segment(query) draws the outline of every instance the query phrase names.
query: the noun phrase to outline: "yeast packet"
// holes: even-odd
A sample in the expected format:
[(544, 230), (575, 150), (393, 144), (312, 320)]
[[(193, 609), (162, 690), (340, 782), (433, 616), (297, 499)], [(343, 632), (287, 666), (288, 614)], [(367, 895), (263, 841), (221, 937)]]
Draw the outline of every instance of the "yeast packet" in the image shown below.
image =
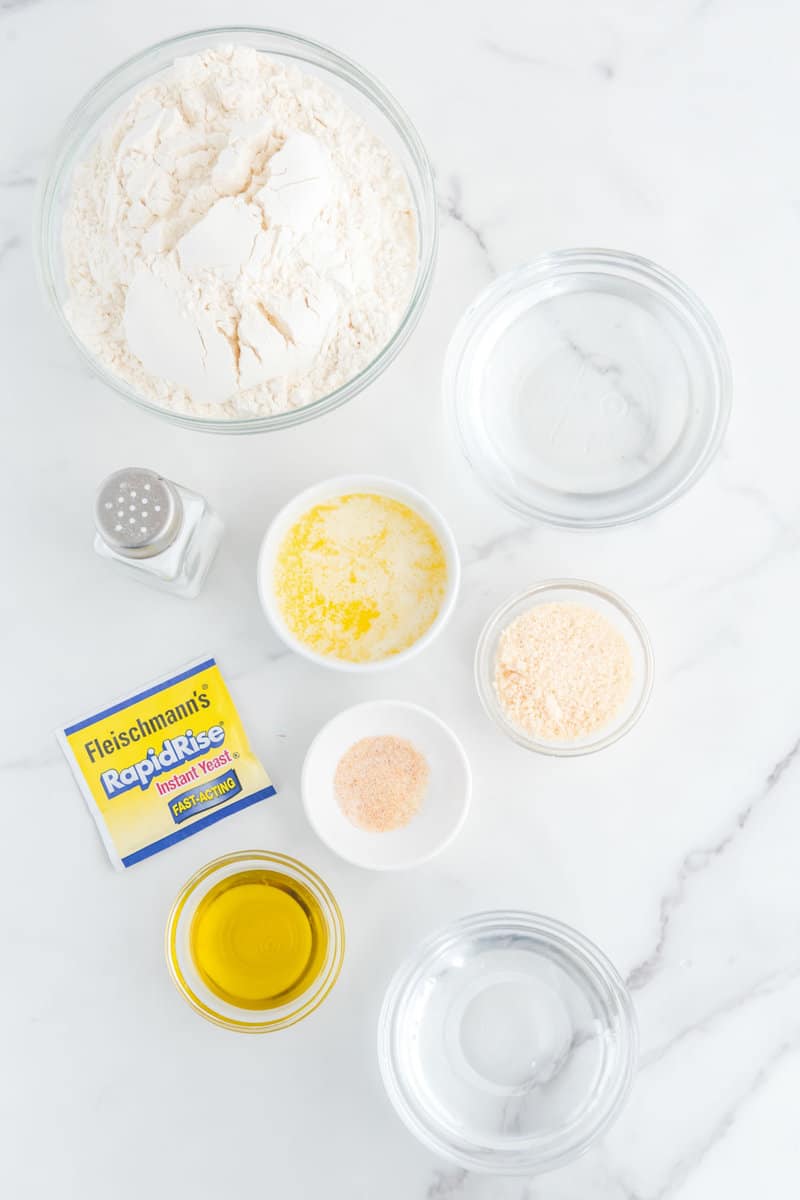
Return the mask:
[(276, 790), (262, 764), (252, 752), (241, 720), (215, 660), (207, 657), (58, 731), (57, 737), (95, 821), (113, 864), (120, 869), (132, 866), (232, 814), (275, 794)]

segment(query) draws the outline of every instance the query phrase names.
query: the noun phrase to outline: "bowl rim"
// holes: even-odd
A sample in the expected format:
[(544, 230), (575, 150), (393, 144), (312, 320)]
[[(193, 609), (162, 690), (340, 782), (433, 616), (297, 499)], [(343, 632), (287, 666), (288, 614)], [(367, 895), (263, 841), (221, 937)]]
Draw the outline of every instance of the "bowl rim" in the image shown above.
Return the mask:
[[(336, 898), (327, 883), (311, 868), (300, 860), (279, 852), (250, 849), (227, 853), (210, 861), (193, 873), (181, 886), (170, 909), (165, 926), (164, 947), (168, 972), (177, 990), (193, 1010), (212, 1023), (235, 1032), (258, 1034), (278, 1031), (298, 1023), (315, 1011), (329, 995), (340, 975), (345, 955), (346, 935), (342, 913)], [(211, 876), (237, 861), (242, 863), (242, 870), (247, 870), (247, 864), (257, 863), (295, 871), (311, 889), (323, 897), (327, 907), (321, 905), (333, 946), (333, 956), (326, 972), (313, 980), (308, 990), (296, 998), (300, 1002), (296, 1009), (275, 1020), (255, 1021), (238, 1021), (213, 1009), (196, 996), (185, 979), (179, 963), (175, 944), (179, 920), (197, 887)]]
[[(728, 426), (731, 409), (732, 373), (729, 355), (719, 325), (704, 301), (675, 274), (649, 259), (629, 251), (590, 246), (551, 250), (498, 276), (478, 293), (461, 315), (447, 344), (442, 375), (442, 395), (462, 453), (484, 488), (510, 510), (529, 521), (536, 520), (556, 527), (589, 529), (618, 527), (646, 518), (681, 497), (699, 480), (716, 454)], [(711, 428), (685, 475), (659, 496), (620, 515), (577, 516), (531, 502), (487, 473), (479, 456), (474, 453), (467, 432), (461, 371), (466, 347), (487, 320), (510, 297), (537, 282), (599, 270), (606, 274), (632, 273), (645, 287), (662, 289), (687, 329), (691, 324), (692, 338), (701, 348), (713, 381), (710, 395), (714, 413)]]
[[(353, 60), (324, 43), (293, 32), (267, 26), (241, 24), (214, 26), (179, 33), (143, 48), (102, 76), (80, 99), (58, 131), (38, 185), (33, 208), (33, 241), (36, 272), (43, 294), (91, 373), (140, 409), (170, 423), (202, 432), (240, 434), (272, 431), (292, 427), (339, 408), (374, 382), (396, 357), (419, 322), (431, 290), (438, 249), (439, 219), (433, 166), (414, 124), (389, 90), (378, 79)], [(409, 183), (417, 221), (418, 261), (412, 292), (400, 323), (384, 346), (351, 380), (307, 405), (274, 414), (235, 418), (199, 417), (169, 409), (144, 398), (95, 358), (74, 330), (57, 295), (54, 265), (54, 204), (61, 181), (74, 164), (76, 152), (85, 139), (88, 128), (103, 118), (95, 109), (100, 101), (105, 112), (120, 95), (111, 95), (122, 76), (168, 50), (174, 50), (176, 59), (182, 49), (208, 39), (238, 38), (263, 37), (275, 39), (280, 45), (258, 52), (283, 57), (321, 69), (354, 87), (392, 126), (403, 143), (418, 176), (419, 199), (410, 178)], [(408, 178), (404, 164), (399, 164)]]
[[(616, 966), (599, 946), (573, 927), (552, 917), (522, 909), (492, 909), (468, 914), (430, 932), (406, 956), (395, 969), (386, 988), (377, 1023), (377, 1054), (380, 1073), (388, 1097), (395, 1111), (410, 1132), (430, 1149), (467, 1170), (509, 1176), (546, 1172), (573, 1161), (587, 1151), (615, 1120), (629, 1095), (637, 1067), (639, 1044), (639, 1029), (631, 993)], [(613, 1003), (623, 1036), (620, 1040), (620, 1065), (615, 1086), (597, 1124), (573, 1145), (545, 1160), (526, 1157), (524, 1152), (503, 1153), (494, 1151), (475, 1153), (447, 1142), (443, 1135), (426, 1124), (408, 1100), (409, 1089), (401, 1085), (402, 1075), (397, 1066), (393, 1045), (394, 1026), (401, 1003), (436, 955), (442, 953), (450, 942), (465, 934), (510, 926), (541, 936), (543, 940), (567, 953), (573, 963), (578, 962), (584, 973), (603, 985)]]
[[(472, 771), (470, 762), (462, 742), (452, 728), (441, 717), (416, 702), (388, 698), (361, 702), (338, 711), (321, 726), (308, 746), (301, 771), (301, 794), (304, 810), (310, 826), (320, 840), (330, 851), (349, 864), (367, 870), (386, 872), (403, 871), (429, 862), (450, 846), (464, 827), (470, 811), (472, 796)], [(464, 770), (465, 782), (457, 817), (445, 836), (429, 849), (400, 862), (386, 863), (375, 863), (347, 853), (323, 834), (318, 824), (309, 798), (310, 790), (308, 778), (312, 756), (321, 738), (332, 724), (348, 714), (379, 710), (405, 709), (418, 713), (435, 726), (454, 748)]]
[[(619, 594), (592, 581), (576, 578), (552, 578), (540, 582), (508, 598), (493, 611), (483, 626), (476, 645), (473, 672), (476, 687), (483, 709), (497, 727), (513, 741), (525, 749), (551, 757), (578, 757), (599, 752), (618, 741), (638, 723), (648, 704), (652, 691), (655, 673), (655, 659), (649, 634), (640, 616)], [(638, 642), (643, 655), (644, 673), (641, 690), (634, 706), (625, 721), (603, 733), (594, 741), (577, 745), (550, 743), (533, 738), (506, 719), (494, 697), (494, 686), (490, 671), (493, 664), (493, 649), (511, 611), (518, 605), (547, 593), (573, 591), (579, 594), (595, 596), (612, 605), (620, 614)]]
[[(353, 472), (324, 479), (296, 493), (275, 512), (261, 540), (256, 566), (257, 588), (262, 611), (273, 630), (286, 646), (311, 662), (329, 669), (355, 674), (368, 674), (391, 669), (409, 660), (426, 648), (441, 632), (449, 620), (457, 602), (461, 579), (461, 565), (457, 542), (448, 522), (439, 509), (425, 495), (409, 485), (388, 476)], [(290, 631), (282, 619), (267, 582), (273, 568), (277, 544), (273, 549), (272, 542), (277, 539), (279, 530), (316, 503), (354, 491), (364, 491), (399, 499), (431, 525), (445, 552), (448, 568), (447, 588), (439, 610), (433, 622), (417, 641), (399, 653), (373, 662), (352, 662), (325, 656), (309, 648)]]

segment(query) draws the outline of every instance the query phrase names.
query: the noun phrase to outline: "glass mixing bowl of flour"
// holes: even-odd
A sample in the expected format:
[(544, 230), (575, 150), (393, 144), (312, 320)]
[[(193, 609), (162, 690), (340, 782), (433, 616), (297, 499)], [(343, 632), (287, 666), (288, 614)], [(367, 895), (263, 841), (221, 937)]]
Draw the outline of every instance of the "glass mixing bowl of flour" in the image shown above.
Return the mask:
[[(338, 53), (305, 38), (253, 26), (198, 31), (163, 41), (128, 60), (100, 81), (72, 113), (61, 134), (40, 194), (37, 217), (38, 261), (43, 288), (79, 351), (103, 381), (144, 410), (182, 425), (216, 432), (247, 433), (290, 427), (339, 407), (374, 381), (397, 355), (416, 325), (430, 290), (438, 237), (433, 171), (419, 136), (398, 104), (375, 79)], [(209, 61), (216, 73), (212, 82), (197, 74)], [(261, 72), (273, 73), (267, 92)]]

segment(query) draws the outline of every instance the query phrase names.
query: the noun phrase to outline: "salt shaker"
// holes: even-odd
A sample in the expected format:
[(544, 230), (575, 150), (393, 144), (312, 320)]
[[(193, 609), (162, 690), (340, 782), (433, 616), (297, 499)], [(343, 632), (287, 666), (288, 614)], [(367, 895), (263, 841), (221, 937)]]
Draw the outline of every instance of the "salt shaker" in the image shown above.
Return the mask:
[(97, 554), (112, 561), (126, 571), (135, 573), (142, 581), (190, 599), (198, 594), (216, 552), (223, 529), (222, 522), (210, 508), (203, 497), (144, 468), (125, 468), (110, 475), (99, 488), (95, 505), (96, 534), (94, 544)]

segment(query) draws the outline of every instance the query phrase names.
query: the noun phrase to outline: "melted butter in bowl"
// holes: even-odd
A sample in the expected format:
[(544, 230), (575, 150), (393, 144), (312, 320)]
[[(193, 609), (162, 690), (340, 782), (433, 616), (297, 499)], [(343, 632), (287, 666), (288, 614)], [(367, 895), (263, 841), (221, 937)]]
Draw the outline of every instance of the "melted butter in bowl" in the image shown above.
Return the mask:
[(379, 661), (409, 648), (429, 629), (438, 614), (447, 587), (447, 564), (442, 546), (430, 525), (412, 509), (397, 500), (375, 493), (351, 493), (311, 507), (288, 531), (277, 556), (275, 586), (282, 613), (292, 633), (315, 652), (353, 662)]
[(294, 649), (316, 661), (347, 669), (371, 669), (398, 661), (423, 647), (440, 629), (454, 604), (460, 570), (454, 539), (442, 517), (423, 497), (402, 485), (372, 477), (347, 477), (310, 488), (277, 515), (264, 541), (259, 567), (259, 588), (264, 609), (281, 637)]

